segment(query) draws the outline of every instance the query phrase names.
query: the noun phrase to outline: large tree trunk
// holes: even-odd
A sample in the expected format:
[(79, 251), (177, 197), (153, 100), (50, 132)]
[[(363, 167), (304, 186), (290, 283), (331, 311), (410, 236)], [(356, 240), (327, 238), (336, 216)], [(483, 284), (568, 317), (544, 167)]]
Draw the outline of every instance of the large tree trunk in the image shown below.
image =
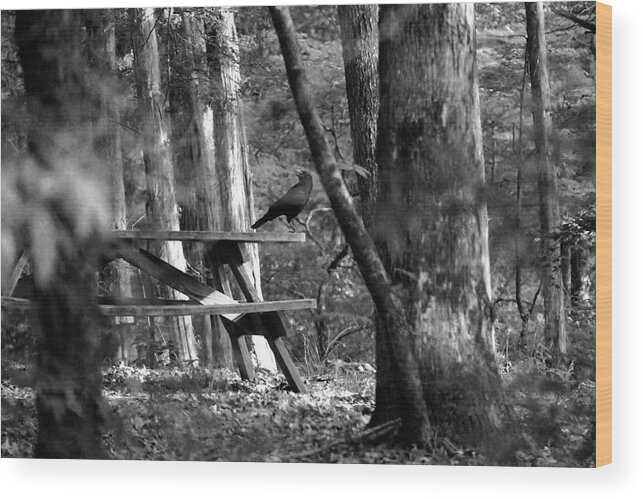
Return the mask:
[(555, 355), (567, 353), (567, 338), (564, 320), (564, 302), (562, 276), (560, 264), (560, 248), (554, 233), (560, 224), (556, 168), (552, 160), (549, 140), (551, 132), (551, 108), (546, 48), (543, 3), (525, 3), (527, 36), (527, 46), (532, 96), (532, 106), (536, 149), (538, 164), (539, 207), (541, 231), (541, 264), (545, 325), (545, 341)]
[[(239, 49), (233, 10), (226, 8), (215, 9), (215, 21), (212, 44), (210, 48), (214, 61), (213, 73), (214, 97), (214, 129), (216, 160), (216, 167), (213, 173), (214, 185), (219, 206), (214, 215), (212, 230), (241, 231), (248, 231), (255, 217), (251, 175), (248, 161), (245, 131), (242, 120), (240, 89)], [(275, 372), (277, 368), (274, 357), (264, 336), (251, 336), (258, 366)], [(246, 250), (251, 259), (246, 264), (247, 270), (253, 277), (255, 286), (261, 297), (261, 285), (258, 249), (256, 244), (246, 244)]]
[[(127, 230), (127, 214), (123, 172), (123, 161), (121, 145), (120, 110), (116, 102), (118, 83), (116, 79), (116, 41), (115, 16), (113, 11), (97, 9), (85, 11), (88, 47), (89, 74), (91, 85), (100, 100), (101, 108), (95, 117), (93, 129), (95, 149), (102, 158), (109, 173), (112, 214), (112, 228), (116, 230)], [(109, 294), (118, 297), (131, 297), (130, 266), (120, 258), (110, 262), (105, 276)], [(128, 360), (126, 344), (122, 335), (117, 356), (117, 360)], [(115, 324), (123, 326), (134, 323), (133, 317), (115, 317)]]
[[(139, 102), (139, 120), (142, 139), (148, 196), (146, 207), (146, 214), (151, 230), (180, 230), (178, 208), (175, 195), (174, 174), (167, 126), (164, 117), (164, 96), (161, 86), (154, 8), (130, 9), (129, 13), (132, 29), (135, 77)], [(177, 356), (180, 362), (194, 364), (198, 362), (198, 358), (191, 317), (176, 317), (169, 321), (172, 325), (173, 339), (177, 349)], [(161, 258), (180, 270), (186, 271), (186, 262), (182, 245), (177, 240), (154, 243), (154, 251)], [(165, 298), (178, 299), (185, 299), (184, 295), (161, 284), (159, 294)]]
[(332, 148), (326, 138), (326, 134), (315, 106), (310, 86), (305, 73), (304, 64), (293, 23), (287, 7), (270, 7), (271, 16), (278, 35), (290, 85), (317, 170), (332, 207), (374, 302), (378, 318), (384, 328), (399, 375), (396, 394), (401, 422), (400, 439), (424, 444), (428, 443), (432, 436), (426, 404), (423, 397), (418, 364), (412, 344), (412, 332), (404, 315), (403, 305), (393, 291), (391, 280), (378, 255), (375, 247), (355, 207), (338, 168)]
[(365, 177), (358, 174), (358, 183), (362, 217), (367, 228), (371, 225), (373, 208), (377, 197), (378, 179), (375, 152), (377, 133), (377, 115), (379, 107), (378, 48), (378, 5), (339, 5), (338, 11), (341, 33), (347, 95), (351, 128), (351, 133), (354, 163), (366, 169), (369, 175)]
[[(104, 458), (100, 426), (102, 420), (100, 387), (101, 377), (95, 357), (95, 319), (97, 314), (94, 272), (108, 205), (100, 198), (100, 171), (96, 169), (89, 132), (91, 127), (92, 103), (82, 66), (80, 10), (16, 11), (15, 38), (17, 42), (30, 114), (29, 151), (31, 159), (23, 164), (17, 172), (10, 170), (13, 165), (3, 165), (3, 184), (15, 173), (22, 178), (22, 201), (28, 209), (21, 232), (29, 234), (37, 297), (39, 325), (36, 394), (39, 427), (35, 455), (40, 458)], [(6, 226), (3, 218), (3, 251)]]
[[(474, 10), (472, 4), (382, 6), (380, 12), (380, 109), (378, 127), (377, 158), (380, 182), (373, 233), (385, 265), (399, 291), (408, 321), (414, 331), (414, 346), (419, 358), (424, 394), (432, 421), (441, 427), (454, 429), (459, 437), (475, 438), (493, 433), (500, 428), (504, 405), (495, 359), (488, 244), (488, 227), (486, 203), (483, 196), (485, 182), (479, 102), (475, 69), (475, 39)], [(393, 370), (379, 374), (375, 417), (389, 419), (398, 412), (395, 398), (397, 373)]]

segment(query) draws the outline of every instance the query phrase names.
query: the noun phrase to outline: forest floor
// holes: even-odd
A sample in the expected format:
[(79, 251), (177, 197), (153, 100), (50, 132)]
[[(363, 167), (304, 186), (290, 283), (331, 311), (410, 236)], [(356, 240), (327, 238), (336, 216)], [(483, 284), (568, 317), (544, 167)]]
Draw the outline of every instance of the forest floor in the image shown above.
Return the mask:
[[(193, 370), (188, 373), (174, 369), (155, 370), (122, 366), (104, 370), (103, 395), (109, 407), (105, 412), (109, 414), (104, 440), (110, 456), (115, 459), (144, 460), (175, 460), (344, 463), (482, 465), (490, 463), (475, 450), (456, 445), (447, 439), (438, 439), (431, 450), (380, 443), (366, 427), (374, 407), (374, 374), (371, 365), (337, 363), (321, 375), (306, 377), (309, 394), (293, 394), (281, 376), (260, 372), (253, 383), (241, 381), (236, 373), (225, 370)], [(520, 447), (512, 450), (511, 464), (526, 466), (593, 466), (593, 429), (594, 387), (591, 381), (561, 384), (550, 376), (529, 376), (516, 372), (514, 376), (504, 375), (504, 381), (516, 409), (516, 424), (522, 436)], [(29, 457), (33, 455), (37, 425), (32, 371), (23, 365), (5, 361), (2, 367), (2, 457)]]

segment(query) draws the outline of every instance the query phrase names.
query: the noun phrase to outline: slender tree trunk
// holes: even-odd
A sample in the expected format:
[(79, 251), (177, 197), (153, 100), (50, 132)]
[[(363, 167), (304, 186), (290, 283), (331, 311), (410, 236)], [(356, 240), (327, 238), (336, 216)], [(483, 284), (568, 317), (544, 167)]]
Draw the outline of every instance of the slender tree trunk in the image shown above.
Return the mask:
[[(473, 440), (496, 433), (500, 429), (505, 410), (495, 356), (488, 244), (488, 226), (486, 202), (483, 197), (485, 179), (478, 91), (475, 70), (475, 32), (473, 4), (432, 4), (380, 6), (380, 106), (378, 126), (377, 159), (380, 183), (373, 232), (383, 260), (403, 303), (406, 317), (414, 332), (414, 348), (418, 356), (424, 395), (431, 420), (442, 428), (451, 428), (459, 438)], [(399, 409), (395, 401), (399, 365), (379, 375), (375, 418), (390, 419)]]
[(525, 3), (527, 34), (527, 44), (532, 96), (532, 106), (538, 167), (539, 205), (541, 232), (541, 263), (545, 324), (545, 340), (555, 355), (567, 353), (567, 338), (564, 321), (564, 305), (560, 259), (560, 247), (553, 235), (560, 225), (556, 167), (552, 160), (549, 140), (551, 132), (551, 108), (546, 48), (543, 3)]
[[(157, 230), (180, 230), (179, 217), (175, 194), (174, 175), (169, 139), (169, 132), (164, 116), (164, 93), (161, 88), (161, 83), (154, 9), (129, 9), (133, 40), (135, 77), (139, 102), (139, 111), (148, 196), (146, 207), (146, 215), (151, 228)], [(171, 321), (179, 362), (198, 363), (198, 358), (191, 317), (175, 317)], [(186, 262), (182, 245), (177, 241), (167, 241), (154, 244), (154, 250), (159, 257), (181, 270), (186, 271)], [(159, 293), (166, 298), (183, 299), (184, 295), (165, 286), (159, 286)]]
[[(35, 452), (37, 458), (104, 458), (100, 426), (103, 419), (100, 389), (101, 377), (95, 357), (96, 292), (94, 274), (108, 207), (101, 202), (98, 178), (89, 133), (93, 104), (82, 67), (80, 10), (18, 10), (16, 14), (15, 37), (18, 47), (30, 115), (29, 150), (31, 160), (22, 165), (20, 175), (24, 175), (24, 202), (32, 214), (26, 221), (31, 240), (31, 253), (35, 279), (37, 311), (40, 326), (37, 351), (36, 402), (39, 426)], [(12, 165), (3, 165), (3, 177)]]
[(375, 246), (355, 208), (337, 165), (332, 148), (326, 138), (326, 134), (315, 106), (294, 26), (287, 7), (270, 7), (270, 12), (279, 40), (290, 85), (317, 170), (330, 202), (374, 302), (378, 316), (390, 344), (393, 360), (398, 367), (397, 398), (401, 422), (400, 439), (425, 444), (430, 441), (432, 433), (425, 401), (423, 397), (418, 364), (411, 341), (413, 333), (405, 317), (402, 304), (393, 291), (392, 282), (377, 253)]
[(587, 249), (580, 243), (578, 243), (571, 248), (570, 255), (570, 292), (572, 309), (576, 310), (582, 302), (586, 293), (584, 280), (587, 264)]
[[(379, 7), (375, 5), (338, 5), (338, 15), (340, 23), (347, 93), (348, 99), (354, 162), (367, 169), (370, 174), (367, 178), (358, 176), (362, 218), (367, 229), (372, 230), (373, 218), (379, 187), (379, 177), (376, 159), (377, 121), (379, 109), (379, 85), (378, 62), (379, 55), (378, 38), (378, 17)], [(396, 413), (386, 414), (383, 408), (395, 407), (396, 397), (384, 388), (388, 385), (381, 377), (393, 372), (394, 366), (391, 356), (391, 347), (387, 337), (385, 324), (380, 322), (376, 314), (374, 321), (376, 328), (376, 348), (377, 370), (376, 398), (379, 402), (379, 409), (372, 421), (373, 425), (396, 418)]]
[(351, 130), (354, 163), (366, 169), (370, 175), (366, 177), (357, 175), (360, 196), (361, 212), (366, 227), (370, 228), (373, 210), (377, 197), (378, 179), (375, 152), (377, 133), (377, 115), (379, 107), (378, 48), (378, 5), (341, 5), (337, 7), (341, 31), (346, 84)]
[(572, 247), (567, 240), (564, 239), (560, 241), (560, 262), (563, 296), (565, 306), (565, 310), (571, 308), (571, 263)]
[(522, 220), (522, 212), (523, 190), (522, 178), (524, 165), (523, 144), (523, 129), (524, 121), (523, 117), (526, 80), (528, 61), (527, 48), (525, 48), (524, 64), (523, 69), (522, 82), (519, 94), (519, 121), (518, 142), (516, 151), (517, 161), (516, 194), (516, 214), (514, 231), (514, 243), (515, 297), (518, 312), (521, 319), (521, 329), (519, 335), (519, 345), (524, 346), (529, 326), (529, 322), (531, 313), (523, 306), (522, 285), (523, 280), (522, 275), (523, 255), (521, 226)]
[[(233, 10), (226, 8), (215, 9), (215, 23), (211, 51), (214, 61), (213, 73), (214, 98), (214, 130), (216, 158), (215, 180), (216, 196), (220, 203), (213, 222), (216, 226), (212, 230), (248, 231), (255, 217), (251, 175), (248, 161), (246, 137), (242, 119), (240, 88), (239, 48)], [(261, 336), (250, 337), (257, 360), (258, 366), (275, 372), (277, 368), (274, 357), (265, 338)], [(257, 244), (246, 244), (246, 251), (250, 256), (250, 261), (245, 264), (249, 273), (253, 276), (255, 286), (261, 297), (261, 285), (258, 249)]]
[[(209, 89), (210, 82), (205, 45), (203, 18), (199, 9), (183, 9), (181, 13), (182, 23), (182, 45), (176, 73), (186, 75), (184, 83), (171, 85), (170, 97), (173, 109), (173, 143), (178, 164), (184, 165), (176, 172), (177, 184), (177, 200), (181, 208), (181, 228), (187, 230), (210, 230), (209, 215), (216, 200), (207, 197), (208, 186), (212, 183), (208, 173), (214, 169), (214, 144), (212, 114)], [(218, 317), (203, 316), (192, 318), (195, 328), (202, 338), (203, 352), (207, 366), (232, 367), (232, 352), (227, 333)], [(206, 262), (202, 245), (188, 244), (185, 249), (189, 264), (199, 275), (202, 281), (207, 281)], [(213, 333), (216, 341), (213, 348)]]
[[(85, 11), (86, 25), (88, 35), (89, 75), (92, 86), (100, 100), (100, 109), (94, 121), (95, 148), (103, 159), (110, 177), (112, 216), (112, 228), (118, 230), (127, 230), (127, 214), (123, 172), (123, 162), (121, 145), (120, 110), (116, 102), (118, 83), (116, 79), (116, 35), (115, 20), (113, 11), (97, 9)], [(110, 262), (106, 276), (106, 282), (111, 296), (124, 297), (131, 297), (130, 267), (121, 258)], [(122, 327), (134, 323), (133, 317), (115, 317), (114, 322)], [(128, 350), (122, 340), (117, 356), (117, 360), (127, 360)]]

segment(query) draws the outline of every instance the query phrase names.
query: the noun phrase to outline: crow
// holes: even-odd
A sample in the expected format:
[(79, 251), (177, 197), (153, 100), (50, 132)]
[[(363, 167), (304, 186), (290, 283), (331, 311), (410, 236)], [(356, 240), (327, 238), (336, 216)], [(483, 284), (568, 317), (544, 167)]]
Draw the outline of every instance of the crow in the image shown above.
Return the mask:
[(285, 215), (289, 226), (294, 230), (294, 228), (291, 224), (291, 220), (297, 216), (302, 211), (309, 199), (312, 188), (312, 177), (310, 173), (304, 170), (297, 169), (295, 172), (300, 181), (288, 191), (268, 209), (267, 213), (254, 223), (251, 227), (257, 229), (266, 223), (279, 217)]

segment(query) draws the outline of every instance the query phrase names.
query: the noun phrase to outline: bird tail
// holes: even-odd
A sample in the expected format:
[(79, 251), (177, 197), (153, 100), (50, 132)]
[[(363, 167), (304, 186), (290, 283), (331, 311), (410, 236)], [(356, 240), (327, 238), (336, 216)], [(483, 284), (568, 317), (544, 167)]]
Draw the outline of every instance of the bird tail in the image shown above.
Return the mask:
[(273, 219), (267, 214), (263, 216), (258, 220), (251, 226), (252, 229), (256, 229)]

